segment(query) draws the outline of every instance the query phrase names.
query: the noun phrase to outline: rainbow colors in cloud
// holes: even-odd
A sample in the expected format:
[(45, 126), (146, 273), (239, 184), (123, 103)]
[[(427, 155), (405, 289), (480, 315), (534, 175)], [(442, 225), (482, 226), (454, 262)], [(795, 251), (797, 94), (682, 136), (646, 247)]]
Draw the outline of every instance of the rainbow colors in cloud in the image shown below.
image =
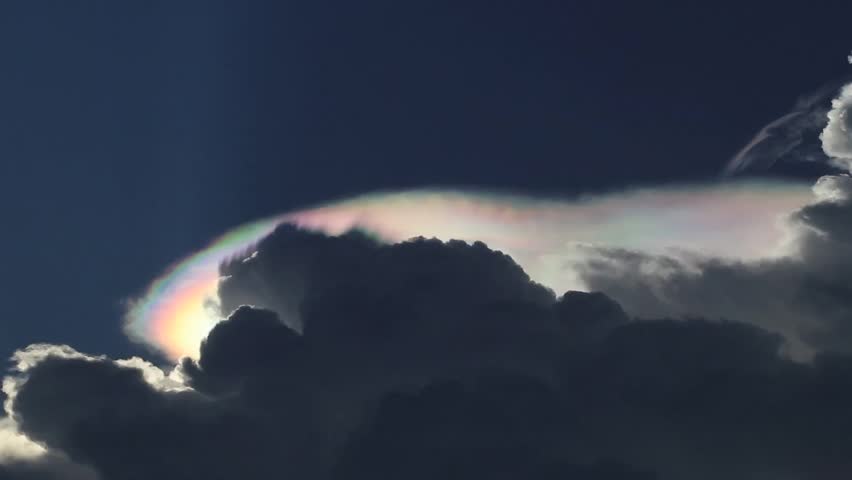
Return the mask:
[(443, 190), (425, 190), (373, 194), (256, 221), (233, 229), (216, 239), (205, 248), (172, 265), (148, 287), (144, 295), (132, 303), (126, 319), (126, 331), (132, 339), (154, 346), (172, 359), (197, 355), (201, 340), (224, 315), (218, 308), (219, 265), (225, 260), (251, 255), (253, 247), (279, 224), (288, 223), (336, 236), (356, 226), (375, 235), (379, 240), (393, 243), (420, 236), (471, 241), (479, 240), (512, 256), (533, 279), (558, 291), (583, 288), (571, 270), (571, 264), (583, 258), (582, 245), (627, 248), (660, 253), (678, 248), (727, 258), (754, 259), (776, 255), (785, 235), (782, 217), (811, 200), (810, 187), (797, 183), (753, 181), (734, 183), (643, 189), (563, 200), (550, 200), (523, 196)]

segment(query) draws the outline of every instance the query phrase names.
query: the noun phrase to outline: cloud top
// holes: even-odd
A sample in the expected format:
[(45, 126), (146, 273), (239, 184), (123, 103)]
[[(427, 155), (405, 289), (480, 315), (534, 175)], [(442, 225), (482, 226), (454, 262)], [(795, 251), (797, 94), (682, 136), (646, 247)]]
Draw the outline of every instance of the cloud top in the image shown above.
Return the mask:
[(584, 255), (583, 245), (633, 248), (656, 252), (684, 249), (731, 258), (759, 258), (779, 253), (776, 247), (785, 234), (781, 218), (806, 202), (811, 195), (805, 185), (770, 181), (750, 182), (646, 188), (563, 200), (472, 192), (429, 190), (368, 195), (282, 215), (241, 226), (213, 241), (208, 247), (171, 266), (133, 305), (127, 316), (126, 330), (132, 338), (151, 345), (175, 359), (185, 355), (197, 357), (199, 342), (214, 325), (232, 311), (220, 304), (217, 290), (221, 275), (220, 264), (231, 259), (248, 259), (255, 244), (279, 224), (286, 223), (336, 236), (356, 227), (383, 243), (395, 243), (420, 235), (447, 240), (483, 241), (493, 248), (509, 253), (534, 279), (558, 291), (584, 288), (570, 266)]
[(824, 152), (831, 158), (834, 165), (847, 171), (852, 170), (852, 84), (848, 84), (842, 88), (839, 94), (832, 102), (832, 107), (828, 114), (828, 122), (820, 136)]

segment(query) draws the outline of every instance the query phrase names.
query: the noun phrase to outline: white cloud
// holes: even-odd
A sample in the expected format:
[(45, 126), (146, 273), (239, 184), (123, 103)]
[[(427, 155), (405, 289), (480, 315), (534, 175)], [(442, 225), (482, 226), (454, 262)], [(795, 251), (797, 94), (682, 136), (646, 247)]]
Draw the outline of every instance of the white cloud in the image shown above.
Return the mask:
[(13, 374), (3, 378), (3, 392), (8, 396), (5, 405), (6, 417), (0, 417), (0, 465), (25, 474), (43, 473), (48, 478), (58, 478), (80, 480), (94, 480), (100, 477), (90, 468), (73, 462), (61, 452), (49, 449), (31, 440), (19, 430), (12, 407), (18, 392), (27, 379), (29, 371), (49, 358), (77, 359), (92, 362), (111, 362), (123, 368), (139, 370), (144, 380), (156, 390), (166, 391), (189, 390), (177, 369), (167, 372), (149, 362), (138, 357), (118, 360), (112, 360), (105, 356), (92, 356), (79, 352), (67, 345), (33, 344), (14, 353), (11, 359), (13, 363)]
[(8, 418), (0, 418), (0, 464), (10, 461), (31, 460), (38, 458), (46, 453), (45, 448), (28, 439), (26, 436), (19, 432), (16, 425), (13, 420)]
[(831, 159), (833, 164), (837, 167), (852, 171), (852, 130), (850, 126), (852, 122), (852, 84), (848, 84), (841, 89), (840, 95), (832, 101), (832, 108), (828, 113), (828, 123), (820, 135), (823, 150)]

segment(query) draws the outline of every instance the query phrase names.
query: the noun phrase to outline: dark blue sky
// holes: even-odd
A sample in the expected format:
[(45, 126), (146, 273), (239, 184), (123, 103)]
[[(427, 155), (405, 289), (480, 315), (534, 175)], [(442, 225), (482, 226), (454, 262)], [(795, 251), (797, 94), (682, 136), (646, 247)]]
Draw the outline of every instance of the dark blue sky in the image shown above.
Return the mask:
[(850, 9), (845, 2), (820, 3), (803, 10), (800, 2), (739, 5), (627, 2), (496, 2), (492, 1), (380, 2), (35, 1), (0, 2), (0, 213), (3, 218), (0, 344), (1, 353), (34, 341), (69, 343), (82, 350), (115, 354), (132, 351), (120, 333), (121, 299), (139, 292), (164, 267), (227, 228), (250, 219), (353, 193), (431, 185), (484, 187), (562, 194), (634, 184), (712, 178), (760, 126), (787, 111), (797, 97), (847, 73)]

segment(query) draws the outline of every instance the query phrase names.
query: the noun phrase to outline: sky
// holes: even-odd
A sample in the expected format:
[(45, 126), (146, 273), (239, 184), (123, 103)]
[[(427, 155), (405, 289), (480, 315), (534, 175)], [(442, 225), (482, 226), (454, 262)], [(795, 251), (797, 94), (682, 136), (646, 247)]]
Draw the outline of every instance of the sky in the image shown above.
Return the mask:
[[(842, 2), (749, 4), (728, 8), (712, 2), (436, 2), (0, 1), (0, 214), (3, 218), (0, 355), (11, 359), (4, 386), (7, 415), (0, 417), (0, 478), (194, 478), (193, 473), (269, 478), (270, 473), (301, 479), (460, 477), (632, 479), (712, 478), (837, 479), (852, 468), (842, 453), (845, 426), (852, 340), (850, 200), (852, 77), (848, 26), (852, 8)], [(499, 453), (512, 452), (497, 464), (462, 452)], [(458, 442), (428, 459), (435, 438)], [(139, 448), (110, 447), (120, 437)], [(729, 403), (714, 392), (727, 392), (741, 400)], [(167, 459), (127, 469), (152, 456)], [(437, 470), (408, 471), (424, 463)]]
[[(503, 2), (433, 2), (421, 6), (379, 1), (349, 6), (336, 2), (86, 2), (34, 2), (3, 2), (0, 23), (2, 113), (0, 133), (0, 209), (15, 233), (2, 237), (7, 283), (0, 292), (13, 322), (3, 322), (2, 351), (33, 341), (61, 341), (118, 354), (131, 349), (114, 319), (122, 313), (122, 300), (139, 294), (163, 268), (235, 225), (324, 202), (375, 191), (430, 187), (464, 187), (566, 195), (646, 184), (713, 179), (756, 130), (791, 107), (797, 98), (849, 73), (843, 20), (830, 5), (802, 9), (795, 5), (739, 6), (735, 16), (712, 4), (647, 8), (624, 2), (614, 11), (598, 2), (536, 2), (524, 6)], [(24, 319), (33, 304), (45, 309), (38, 320)], [(788, 34), (793, 26), (814, 34)]]

